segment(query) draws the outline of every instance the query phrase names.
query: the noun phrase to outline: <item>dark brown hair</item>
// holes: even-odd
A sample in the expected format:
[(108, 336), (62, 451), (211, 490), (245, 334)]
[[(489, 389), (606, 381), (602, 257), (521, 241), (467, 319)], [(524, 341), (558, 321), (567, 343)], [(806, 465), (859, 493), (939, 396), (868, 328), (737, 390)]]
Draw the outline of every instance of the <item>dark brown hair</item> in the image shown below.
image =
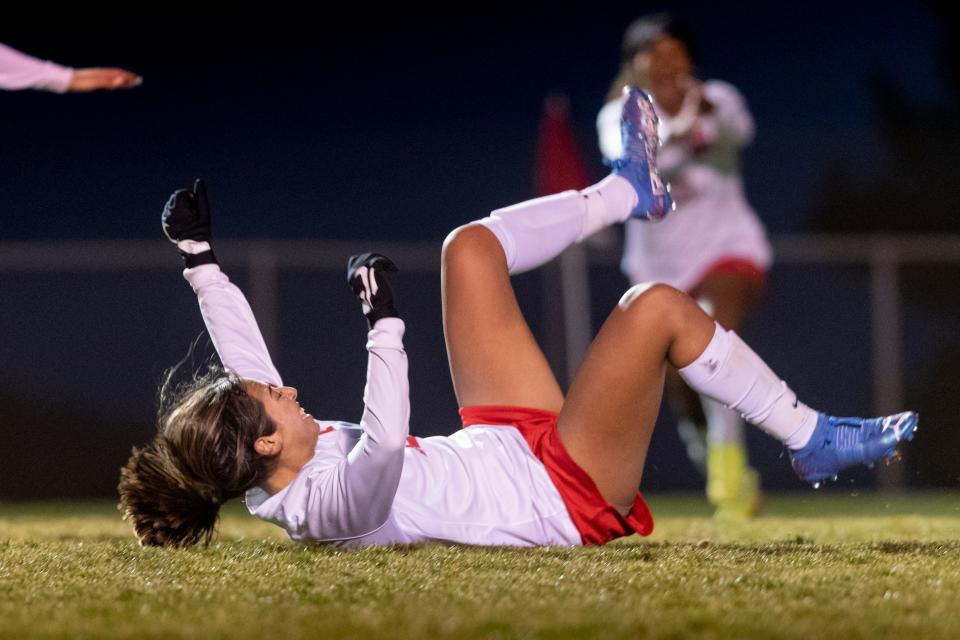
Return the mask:
[(662, 12), (640, 17), (631, 23), (625, 30), (621, 44), (621, 65), (611, 85), (607, 95), (607, 101), (618, 99), (624, 86), (643, 88), (646, 84), (646, 78), (638, 77), (634, 69), (633, 60), (638, 53), (647, 51), (659, 39), (668, 35), (682, 41), (695, 64), (699, 57), (699, 46), (689, 26), (683, 20), (678, 20), (667, 13)]
[(272, 468), (272, 461), (254, 451), (255, 440), (276, 431), (276, 426), (267, 415), (261, 402), (248, 394), (242, 380), (225, 372), (219, 365), (210, 365), (205, 374), (195, 374), (186, 383), (174, 384), (173, 379), (178, 366), (168, 372), (161, 387), (158, 417), (158, 432), (153, 441), (142, 448), (134, 448), (131, 457), (122, 469), (118, 489), (123, 517), (131, 522), (142, 545), (186, 547), (211, 541), (218, 519), (220, 506), (228, 500), (263, 482)]

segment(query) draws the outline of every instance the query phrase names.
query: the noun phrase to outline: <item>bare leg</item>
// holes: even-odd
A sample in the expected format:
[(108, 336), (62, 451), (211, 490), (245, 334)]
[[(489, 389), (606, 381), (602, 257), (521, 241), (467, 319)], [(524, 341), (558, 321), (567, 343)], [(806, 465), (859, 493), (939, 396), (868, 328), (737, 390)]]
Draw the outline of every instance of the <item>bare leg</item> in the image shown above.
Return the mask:
[(445, 335), (452, 378), (460, 406), (485, 405), (511, 405), (559, 411), (558, 433), (573, 458), (595, 480), (603, 496), (613, 504), (630, 505), (641, 480), (648, 445), (661, 399), (666, 365), (685, 367), (702, 353), (714, 334), (715, 324), (687, 295), (664, 285), (654, 285), (611, 314), (598, 335), (574, 381), (567, 401), (521, 314), (510, 281), (502, 246), (496, 236), (484, 226), (473, 224), (455, 230), (445, 242), (442, 266), (442, 287)]
[(613, 505), (631, 505), (642, 477), (646, 455), (661, 400), (666, 366), (685, 367), (701, 355), (715, 333), (715, 324), (689, 296), (668, 286), (658, 284), (650, 286), (627, 305), (622, 303), (609, 316), (592, 345), (572, 384), (558, 422), (559, 435), (573, 458), (594, 480), (605, 499)]
[[(908, 413), (871, 420), (830, 418), (801, 403), (785, 383), (735, 334), (722, 329), (687, 295), (663, 284), (630, 289), (609, 317), (591, 347), (565, 402), (558, 385), (521, 315), (510, 282), (505, 247), (513, 246), (514, 258), (533, 268), (561, 251), (576, 216), (562, 222), (560, 231), (552, 226), (551, 215), (534, 215), (534, 209), (549, 214), (557, 201), (550, 199), (529, 204), (455, 231), (445, 244), (443, 259), (444, 326), (455, 389), (461, 405), (516, 405), (553, 410), (559, 409), (558, 432), (570, 455), (592, 478), (607, 501), (618, 506), (631, 505), (642, 476), (646, 454), (660, 402), (666, 366), (676, 366), (690, 386), (734, 408), (790, 448), (793, 465), (802, 478), (813, 482), (850, 466), (890, 455), (898, 441), (912, 437), (917, 415)], [(515, 235), (531, 228), (527, 223), (535, 218), (554, 235), (551, 251), (544, 253), (545, 242), (535, 238), (517, 248)], [(530, 249), (541, 256), (531, 260)]]
[(460, 406), (495, 405), (519, 406), (559, 411), (563, 402), (562, 391), (520, 311), (510, 280), (510, 275), (538, 267), (599, 229), (625, 219), (639, 199), (630, 181), (612, 174), (598, 183), (581, 191), (569, 191), (520, 203), (491, 212), (489, 216), (453, 231), (445, 242), (442, 261), (442, 295), (444, 330), (452, 379)]
[(473, 224), (455, 230), (444, 244), (442, 263), (442, 294), (444, 331), (451, 374), (459, 406), (494, 405), (519, 406), (559, 411), (563, 404), (563, 394), (541, 350), (521, 313), (511, 284), (504, 251), (496, 236), (484, 226)]

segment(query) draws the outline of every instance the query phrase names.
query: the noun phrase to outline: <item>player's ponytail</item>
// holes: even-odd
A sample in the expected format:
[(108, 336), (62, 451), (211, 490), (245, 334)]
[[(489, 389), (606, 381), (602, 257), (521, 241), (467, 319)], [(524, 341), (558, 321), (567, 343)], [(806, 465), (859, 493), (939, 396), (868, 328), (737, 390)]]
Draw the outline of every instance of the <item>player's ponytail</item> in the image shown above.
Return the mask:
[(189, 547), (199, 542), (209, 543), (214, 533), (222, 504), (264, 481), (271, 468), (271, 460), (256, 453), (253, 443), (260, 437), (272, 434), (276, 429), (260, 402), (247, 393), (243, 380), (227, 375), (220, 367), (211, 367), (207, 373), (180, 385), (172, 384), (173, 369), (167, 376), (161, 389), (157, 436), (146, 447), (134, 449), (130, 459), (121, 471), (119, 488), (121, 512), (132, 524), (141, 544), (155, 546)]
[(140, 541), (143, 545), (186, 547), (200, 542), (209, 543), (218, 519), (221, 498), (216, 488), (202, 488), (188, 481), (177, 465), (167, 446), (158, 437), (144, 448), (135, 448), (126, 466), (122, 469), (119, 487), (121, 509), (125, 518), (131, 522)]

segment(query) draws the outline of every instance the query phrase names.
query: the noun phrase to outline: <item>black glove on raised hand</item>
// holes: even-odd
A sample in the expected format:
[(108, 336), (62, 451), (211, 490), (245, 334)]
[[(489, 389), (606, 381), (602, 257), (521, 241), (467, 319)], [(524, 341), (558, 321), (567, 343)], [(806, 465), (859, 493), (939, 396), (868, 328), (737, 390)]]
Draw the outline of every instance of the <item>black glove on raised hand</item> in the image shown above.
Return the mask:
[(351, 256), (348, 261), (347, 278), (348, 284), (361, 302), (363, 312), (366, 317), (371, 328), (379, 319), (387, 317), (400, 317), (394, 303), (394, 299), (388, 276), (388, 274), (397, 273), (398, 269), (390, 259), (380, 254), (374, 253), (366, 253)]
[(196, 179), (193, 190), (180, 189), (171, 194), (162, 212), (162, 227), (167, 238), (177, 246), (187, 268), (218, 262), (210, 246), (211, 236), (211, 215), (205, 185), (201, 179)]

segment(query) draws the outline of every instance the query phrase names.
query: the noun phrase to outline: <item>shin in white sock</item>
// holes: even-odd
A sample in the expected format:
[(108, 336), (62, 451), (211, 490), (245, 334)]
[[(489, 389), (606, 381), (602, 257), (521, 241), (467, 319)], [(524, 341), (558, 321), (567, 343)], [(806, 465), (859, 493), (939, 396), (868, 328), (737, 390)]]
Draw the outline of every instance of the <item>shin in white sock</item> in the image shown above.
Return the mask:
[(636, 191), (628, 181), (620, 176), (612, 174), (596, 184), (581, 191), (588, 207), (588, 212), (583, 231), (578, 241), (590, 236), (609, 225), (626, 221), (629, 217), (631, 211), (637, 206), (638, 198)]
[(704, 351), (693, 363), (679, 370), (681, 376), (693, 389), (718, 401), (740, 413), (746, 420), (756, 425), (792, 449), (802, 448), (809, 440), (817, 423), (817, 412), (798, 401), (795, 394), (735, 333), (726, 331), (717, 323), (714, 335)]
[(493, 211), (489, 216), (478, 221), (494, 233), (503, 247), (510, 273), (519, 273), (538, 267), (553, 259), (571, 245), (612, 224), (625, 220), (637, 202), (637, 196), (629, 182), (619, 176), (611, 175), (600, 182), (581, 191), (569, 191), (528, 201)]

